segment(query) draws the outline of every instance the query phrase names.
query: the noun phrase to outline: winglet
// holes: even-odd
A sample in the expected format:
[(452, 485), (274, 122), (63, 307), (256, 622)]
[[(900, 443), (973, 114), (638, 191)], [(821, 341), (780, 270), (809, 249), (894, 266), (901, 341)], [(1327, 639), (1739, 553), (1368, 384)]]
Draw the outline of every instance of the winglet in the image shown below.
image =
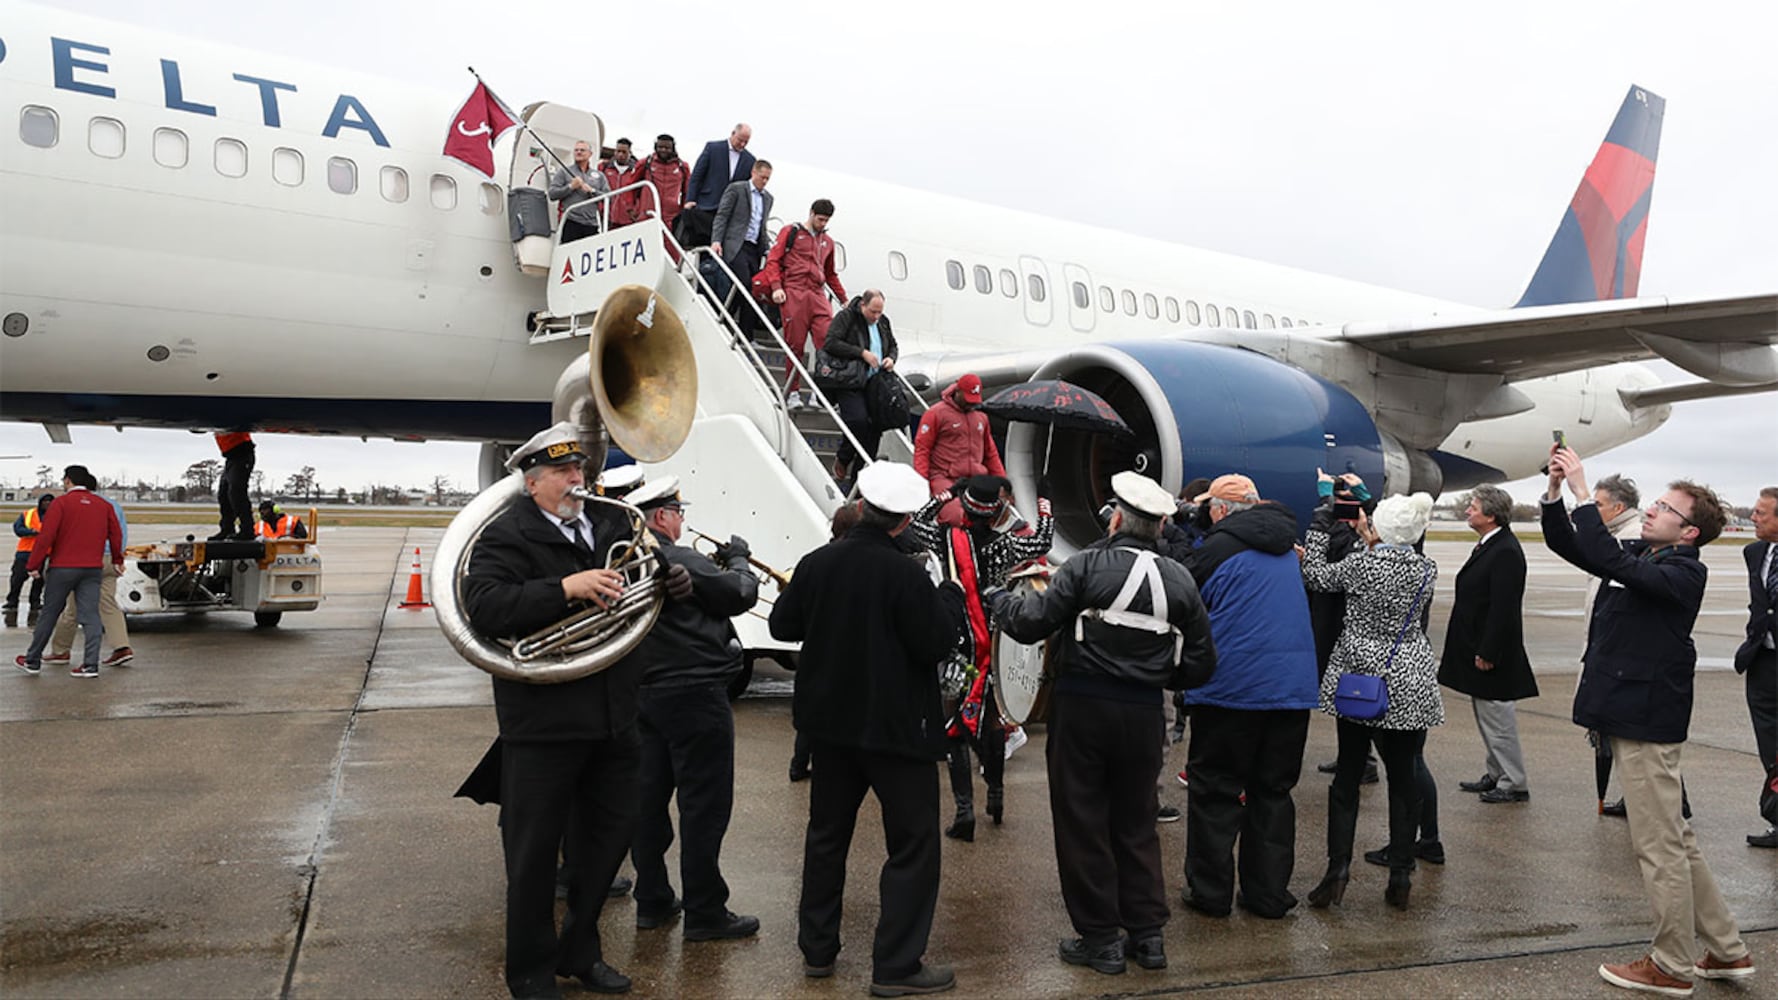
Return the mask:
[(1662, 97), (1633, 84), (1575, 193), (1518, 307), (1635, 297), (1637, 292), (1665, 103)]

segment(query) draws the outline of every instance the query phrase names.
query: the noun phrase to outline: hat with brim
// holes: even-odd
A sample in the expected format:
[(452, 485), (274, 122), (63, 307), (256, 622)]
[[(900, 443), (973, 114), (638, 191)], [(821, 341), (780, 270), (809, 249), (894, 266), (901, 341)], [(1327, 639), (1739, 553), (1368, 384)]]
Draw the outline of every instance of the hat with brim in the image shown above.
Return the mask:
[(645, 477), (641, 466), (632, 464), (608, 468), (599, 475), (595, 483), (595, 490), (599, 495), (618, 499), (624, 498), (643, 484)]
[(1211, 499), (1222, 500), (1226, 502), (1245, 503), (1257, 502), (1260, 498), (1252, 478), (1239, 474), (1227, 474), (1214, 479), (1207, 491), (1195, 498), (1194, 502), (1202, 503)]
[(909, 466), (895, 462), (877, 461), (860, 471), (857, 478), (858, 489), (866, 501), (874, 507), (891, 514), (910, 514), (920, 509), (930, 499), (930, 489), (926, 480)]
[(1133, 471), (1123, 471), (1112, 476), (1111, 486), (1119, 504), (1150, 518), (1163, 518), (1175, 512), (1175, 504), (1171, 495), (1154, 480)]
[(680, 495), (678, 477), (669, 475), (651, 481), (631, 491), (624, 497), (624, 501), (646, 512), (662, 508), (681, 509), (689, 504)]
[(542, 465), (564, 465), (587, 461), (590, 456), (581, 447), (578, 427), (570, 421), (562, 421), (536, 434), (517, 449), (507, 464), (508, 470), (522, 472)]

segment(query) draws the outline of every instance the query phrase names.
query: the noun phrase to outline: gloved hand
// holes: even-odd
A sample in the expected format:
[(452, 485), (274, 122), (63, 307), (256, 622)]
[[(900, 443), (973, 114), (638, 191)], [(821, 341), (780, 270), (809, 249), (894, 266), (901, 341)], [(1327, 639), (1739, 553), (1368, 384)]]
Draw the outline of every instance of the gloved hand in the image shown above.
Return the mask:
[(669, 564), (659, 573), (669, 597), (677, 602), (690, 598), (693, 592), (693, 583), (690, 573), (684, 566), (677, 564)]
[(733, 565), (738, 559), (743, 565), (751, 555), (751, 549), (746, 540), (737, 535), (732, 535), (727, 543), (718, 546), (715, 553), (718, 561), (733, 568), (744, 568)]

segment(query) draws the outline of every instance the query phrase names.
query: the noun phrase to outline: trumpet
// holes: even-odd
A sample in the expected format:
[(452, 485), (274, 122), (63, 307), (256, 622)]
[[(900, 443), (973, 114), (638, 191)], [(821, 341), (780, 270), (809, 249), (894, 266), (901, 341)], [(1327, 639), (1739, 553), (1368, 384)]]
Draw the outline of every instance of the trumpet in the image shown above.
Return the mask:
[[(750, 554), (747, 558), (748, 563), (776, 585), (780, 593), (790, 584), (791, 572), (778, 570), (757, 557)], [(727, 545), (727, 540), (705, 533), (686, 523), (685, 530), (696, 536), (692, 545), (696, 549), (696, 541), (700, 540), (711, 543), (713, 550), (709, 555), (714, 559), (714, 550)]]

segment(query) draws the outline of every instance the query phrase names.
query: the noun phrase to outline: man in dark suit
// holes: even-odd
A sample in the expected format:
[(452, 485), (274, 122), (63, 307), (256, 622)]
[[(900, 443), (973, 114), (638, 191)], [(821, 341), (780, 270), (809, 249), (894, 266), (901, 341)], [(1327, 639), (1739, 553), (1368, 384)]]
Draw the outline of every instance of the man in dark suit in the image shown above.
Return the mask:
[(1454, 602), (1440, 666), (1439, 683), (1471, 697), (1474, 713), (1486, 750), (1486, 771), (1480, 780), (1460, 782), (1461, 790), (1481, 793), (1482, 801), (1490, 803), (1523, 802), (1530, 798), (1516, 722), (1515, 700), (1534, 697), (1539, 693), (1523, 642), (1522, 609), (1528, 568), (1520, 542), (1509, 527), (1513, 502), (1505, 491), (1485, 485), (1473, 491), (1467, 510), (1467, 524), (1482, 538), (1456, 577)]
[[(754, 163), (749, 178), (731, 184), (723, 191), (714, 220), (710, 249), (719, 255), (742, 285), (742, 293), (747, 294), (752, 277), (758, 272), (771, 241), (769, 225), (774, 197), (765, 190), (772, 172), (770, 161), (759, 160)], [(721, 302), (729, 298), (728, 279), (724, 276), (712, 286)], [(751, 310), (736, 310), (737, 318), (751, 314)]]
[[(1748, 567), (1750, 599), (1746, 638), (1735, 654), (1734, 667), (1745, 676), (1746, 698), (1755, 734), (1758, 757), (1765, 770), (1759, 802), (1761, 814), (1771, 823), (1778, 823), (1778, 795), (1771, 786), (1778, 767), (1774, 754), (1778, 749), (1778, 645), (1778, 487), (1763, 488), (1754, 507), (1752, 518), (1758, 540), (1742, 550)], [(1764, 833), (1747, 835), (1749, 846), (1778, 849), (1778, 829), (1770, 825)]]
[(689, 247), (703, 244), (711, 238), (711, 229), (720, 198), (729, 185), (749, 178), (755, 161), (754, 155), (746, 150), (752, 134), (749, 124), (737, 123), (727, 140), (713, 140), (705, 145), (694, 165), (682, 209), (687, 229), (681, 237), (682, 245)]

